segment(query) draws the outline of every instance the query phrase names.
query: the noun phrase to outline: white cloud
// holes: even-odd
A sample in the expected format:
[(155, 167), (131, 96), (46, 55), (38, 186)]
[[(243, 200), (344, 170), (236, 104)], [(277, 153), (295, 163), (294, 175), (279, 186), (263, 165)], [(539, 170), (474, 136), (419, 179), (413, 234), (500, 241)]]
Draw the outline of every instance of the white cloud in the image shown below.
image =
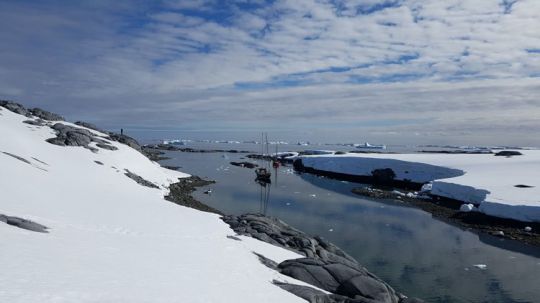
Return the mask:
[[(540, 67), (540, 54), (526, 51), (540, 48), (540, 1), (521, 0), (508, 7), (503, 2), (468, 0), (339, 1), (339, 6), (327, 1), (301, 0), (277, 0), (272, 5), (251, 1), (169, 1), (166, 8), (144, 7), (130, 7), (131, 2), (121, 2), (118, 7), (97, 6), (90, 9), (72, 6), (60, 10), (56, 7), (14, 3), (0, 5), (0, 40), (0, 79), (3, 97), (18, 95), (21, 101), (28, 99), (81, 116), (84, 111), (98, 112), (101, 106), (108, 106), (104, 114), (110, 119), (135, 120), (147, 125), (168, 126), (158, 120), (173, 121), (182, 118), (194, 123), (249, 126), (263, 121), (268, 126), (281, 126), (288, 118), (290, 127), (315, 127), (314, 118), (327, 120), (326, 125), (367, 125), (377, 120), (414, 121), (406, 126), (378, 125), (370, 130), (375, 133), (399, 133), (405, 130), (421, 134), (460, 133), (502, 133), (510, 129), (520, 129), (523, 141), (531, 142), (531, 134), (538, 130), (535, 119), (539, 114)], [(229, 120), (240, 111), (250, 111), (248, 115)], [(360, 5), (360, 11), (375, 11), (369, 14), (357, 14)], [(250, 5), (253, 9), (245, 10), (242, 5)]]

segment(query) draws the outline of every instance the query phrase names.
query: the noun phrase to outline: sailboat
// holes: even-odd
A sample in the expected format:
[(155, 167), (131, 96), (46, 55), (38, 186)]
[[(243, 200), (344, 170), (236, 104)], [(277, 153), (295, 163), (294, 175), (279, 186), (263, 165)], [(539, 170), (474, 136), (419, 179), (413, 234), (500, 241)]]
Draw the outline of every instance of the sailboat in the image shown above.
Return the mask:
[[(267, 164), (264, 165), (266, 166), (262, 166), (256, 169), (255, 168), (256, 178), (255, 180), (260, 183), (271, 183), (271, 173)], [(264, 159), (264, 150), (266, 146), (267, 152), (268, 150), (268, 139), (266, 134), (266, 139), (264, 143), (263, 143), (265, 135), (264, 132), (261, 136), (261, 158)]]

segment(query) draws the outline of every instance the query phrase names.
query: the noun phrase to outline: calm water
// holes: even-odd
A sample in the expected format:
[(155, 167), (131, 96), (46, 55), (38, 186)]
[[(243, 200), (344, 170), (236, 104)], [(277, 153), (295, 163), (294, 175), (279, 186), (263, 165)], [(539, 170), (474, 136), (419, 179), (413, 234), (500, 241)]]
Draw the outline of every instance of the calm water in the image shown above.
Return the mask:
[[(350, 193), (355, 184), (320, 178), (307, 174), (295, 174), (290, 167), (281, 167), (272, 177), (274, 182), (265, 189), (254, 182), (254, 170), (229, 165), (230, 161), (251, 161), (238, 154), (211, 154), (170, 152), (166, 155), (174, 159), (163, 161), (163, 164), (181, 166), (181, 171), (216, 180), (216, 184), (209, 186), (212, 192), (209, 196), (200, 190), (194, 194), (197, 199), (226, 213), (235, 214), (250, 212), (261, 212), (277, 217), (310, 234), (321, 235), (344, 249), (370, 270), (405, 294), (422, 298), (429, 302), (540, 302), (540, 249), (484, 235), (478, 235), (432, 218), (430, 214), (397, 202), (381, 202), (358, 197)], [(473, 266), (480, 264), (488, 266), (484, 269)]]

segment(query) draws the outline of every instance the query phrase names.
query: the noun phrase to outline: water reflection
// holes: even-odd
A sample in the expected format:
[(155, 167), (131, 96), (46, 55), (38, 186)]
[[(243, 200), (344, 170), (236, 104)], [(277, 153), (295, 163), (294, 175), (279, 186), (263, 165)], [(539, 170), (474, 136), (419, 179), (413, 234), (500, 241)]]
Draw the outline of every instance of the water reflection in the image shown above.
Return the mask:
[[(247, 212), (259, 212), (282, 219), (295, 227), (312, 234), (321, 235), (343, 248), (373, 272), (406, 294), (423, 298), (430, 302), (536, 302), (540, 296), (540, 260), (537, 254), (526, 251), (519, 243), (510, 247), (491, 238), (486, 238), (434, 219), (426, 212), (391, 201), (381, 202), (360, 198), (350, 192), (354, 184), (319, 178), (308, 174), (296, 175), (285, 166), (274, 171), (273, 182), (265, 187), (255, 183), (253, 170), (228, 165), (229, 161), (240, 160), (241, 155), (230, 155), (230, 159), (223, 159), (219, 155), (207, 154), (169, 153), (172, 158), (164, 164), (182, 166), (183, 171), (214, 179), (218, 182), (210, 186), (214, 194), (210, 196), (198, 192), (194, 195), (202, 201), (227, 213), (239, 214)], [(486, 269), (480, 269), (473, 265), (486, 264)]]
[(259, 185), (260, 197), (260, 206), (259, 213), (267, 216), (267, 212), (270, 195), (271, 185), (271, 183), (264, 182), (258, 181), (256, 179), (256, 183)]

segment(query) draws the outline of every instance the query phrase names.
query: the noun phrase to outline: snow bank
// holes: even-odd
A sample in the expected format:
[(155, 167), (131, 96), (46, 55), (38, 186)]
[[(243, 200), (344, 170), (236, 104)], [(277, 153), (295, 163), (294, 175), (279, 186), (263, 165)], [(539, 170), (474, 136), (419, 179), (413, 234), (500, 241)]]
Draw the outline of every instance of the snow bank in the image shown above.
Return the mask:
[[(523, 156), (502, 157), (491, 154), (356, 154), (334, 155), (306, 156), (301, 157), (304, 166), (326, 171), (355, 175), (371, 176), (371, 170), (383, 168), (391, 168), (396, 174), (396, 179), (423, 183), (431, 181), (431, 193), (437, 195), (450, 198), (477, 205), (480, 211), (489, 215), (529, 222), (540, 222), (540, 150), (520, 150)], [(530, 187), (516, 187), (516, 185), (526, 185)]]
[[(38, 126), (22, 123), (27, 118), (2, 108), (0, 112), (0, 214), (32, 220), (49, 228), (47, 233), (38, 233), (22, 229), (0, 222), (0, 238), (2, 242), (0, 250), (0, 302), (303, 302), (303, 300), (271, 284), (272, 279), (304, 284), (262, 266), (252, 250), (278, 262), (300, 256), (292, 252), (252, 239), (242, 237), (240, 242), (226, 237), (235, 233), (216, 215), (201, 212), (165, 201), (163, 197), (169, 184), (189, 175), (162, 168), (128, 146), (111, 141), (118, 151), (101, 149), (96, 153), (81, 147), (60, 147), (44, 141), (56, 135), (49, 126)], [(155, 184), (158, 188), (141, 186), (124, 174), (126, 169)]]

